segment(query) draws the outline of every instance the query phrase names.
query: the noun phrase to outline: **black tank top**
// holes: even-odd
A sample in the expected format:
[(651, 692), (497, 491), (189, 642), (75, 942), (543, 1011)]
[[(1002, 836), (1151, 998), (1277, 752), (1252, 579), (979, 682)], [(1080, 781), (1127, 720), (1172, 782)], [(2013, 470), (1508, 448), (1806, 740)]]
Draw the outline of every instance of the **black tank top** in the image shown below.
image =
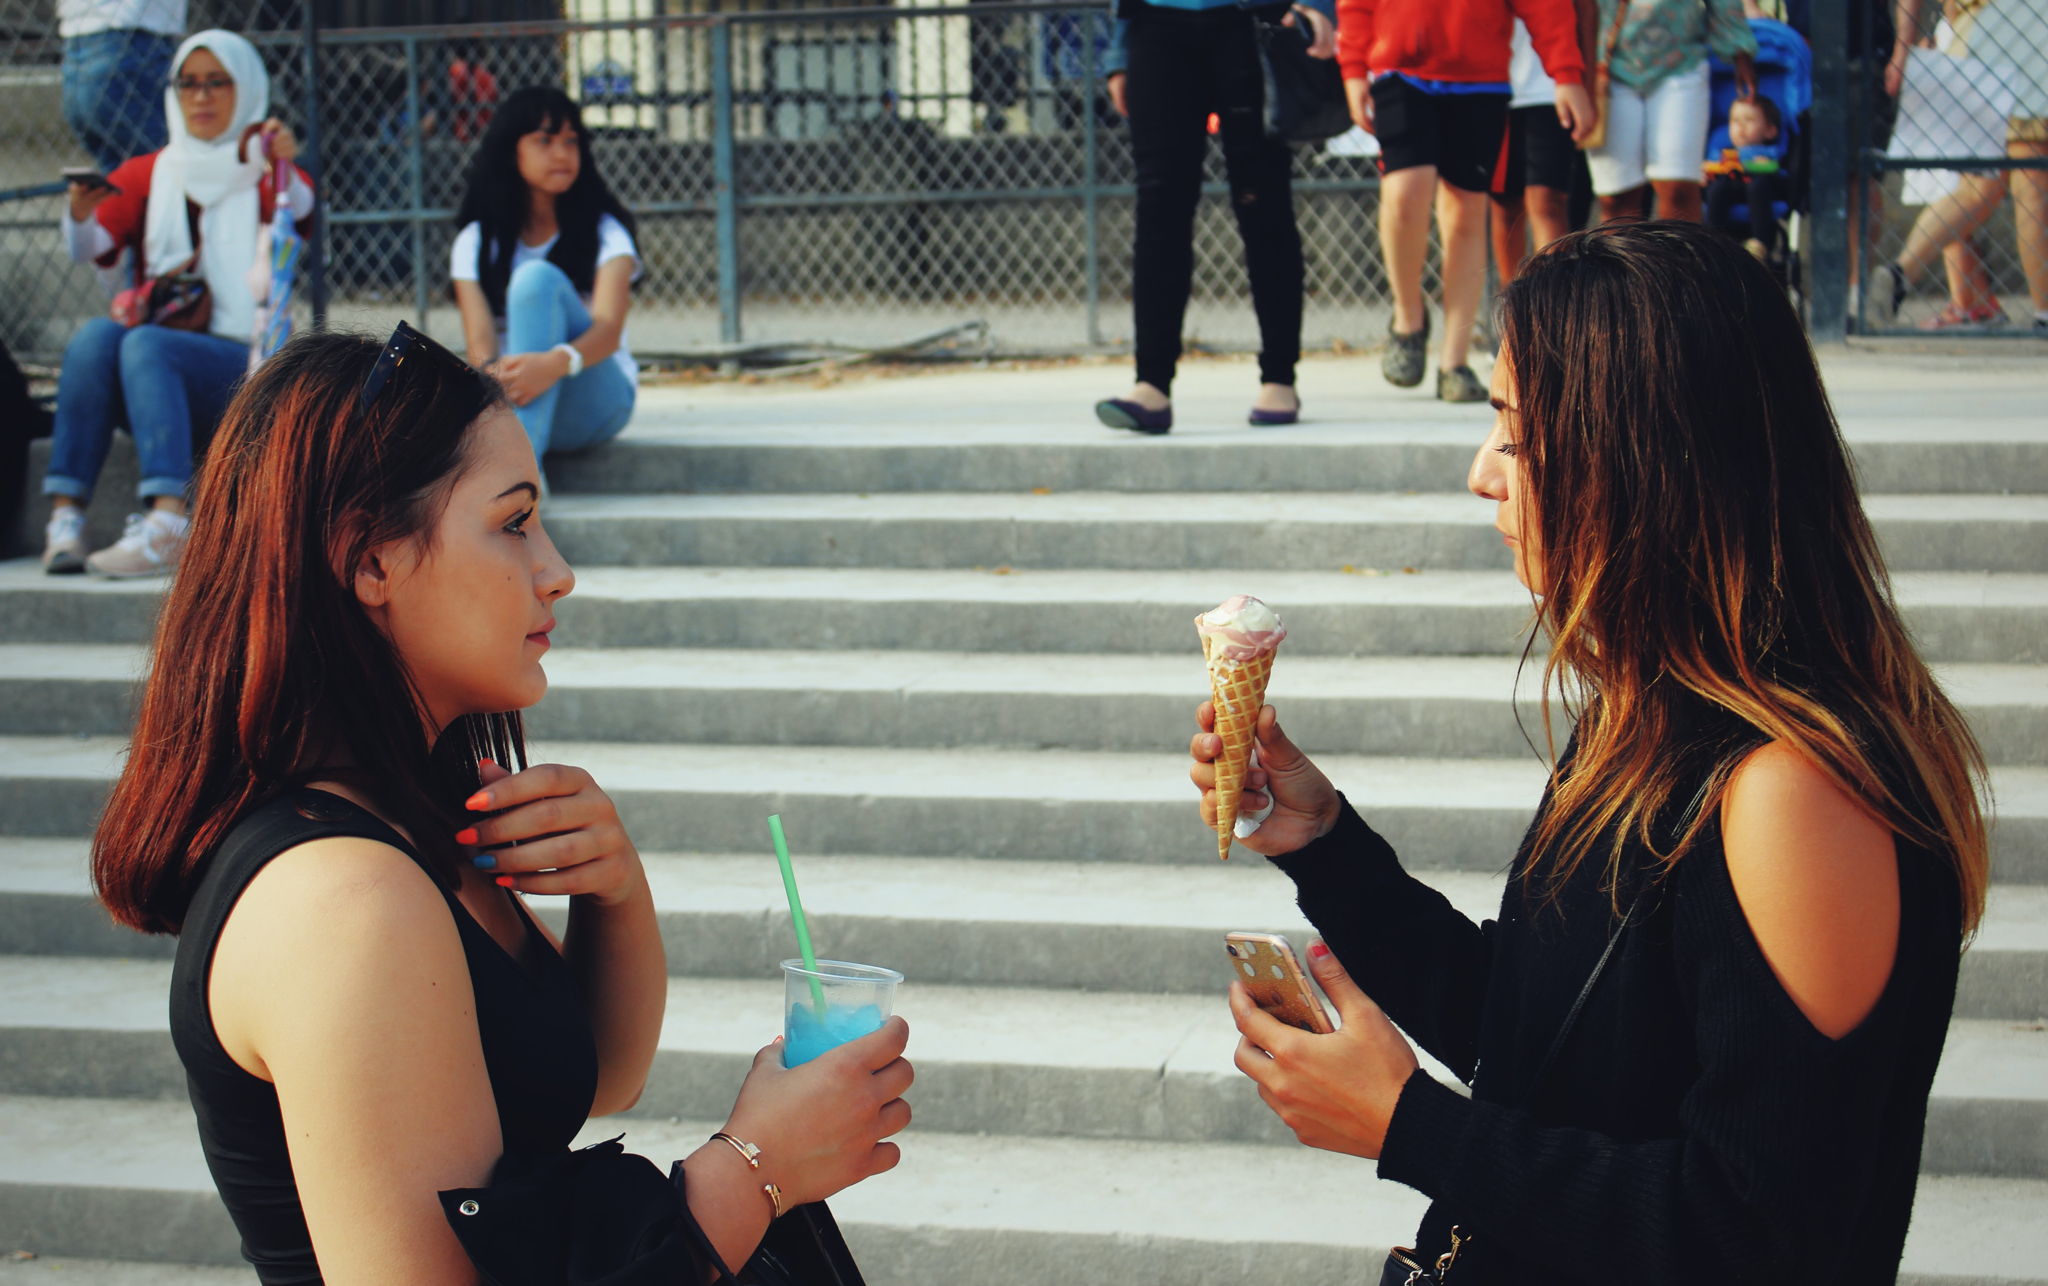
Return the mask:
[[(244, 889), (272, 857), (318, 837), (357, 836), (392, 845), (426, 865), (406, 841), (378, 818), (336, 794), (298, 787), (243, 816), (204, 864), (179, 939), (170, 994), (170, 1030), (183, 1065), (209, 1170), (242, 1238), (242, 1251), (266, 1286), (315, 1286), (322, 1281), (299, 1200), (274, 1087), (238, 1066), (218, 1041), (207, 998), (210, 968), (221, 929)], [(524, 959), (514, 959), (444, 890), (468, 964), (481, 1043), (507, 1152), (548, 1153), (565, 1148), (586, 1120), (596, 1087), (598, 1058), (576, 977), (521, 908), (527, 931)]]

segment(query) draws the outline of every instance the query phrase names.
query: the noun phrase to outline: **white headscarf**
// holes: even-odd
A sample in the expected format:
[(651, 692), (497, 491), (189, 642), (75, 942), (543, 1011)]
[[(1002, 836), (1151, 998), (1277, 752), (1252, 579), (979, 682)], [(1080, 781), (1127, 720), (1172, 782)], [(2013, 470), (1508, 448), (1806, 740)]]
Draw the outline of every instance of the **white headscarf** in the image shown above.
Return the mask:
[(244, 37), (216, 28), (191, 35), (177, 50), (171, 65), (176, 77), (192, 51), (205, 47), (220, 61), (235, 86), (235, 108), (230, 125), (212, 140), (199, 141), (188, 134), (174, 84), (163, 92), (170, 141), (157, 158), (150, 180), (143, 244), (145, 272), (152, 277), (173, 271), (194, 255), (186, 202), (199, 206), (200, 258), (195, 270), (206, 279), (213, 301), (212, 332), (238, 338), (249, 334), (255, 305), (247, 281), (251, 257), (262, 224), (257, 186), (266, 169), (260, 149), (252, 139), (247, 159), (238, 158), (240, 140), (248, 127), (268, 118), (268, 76), (258, 52)]

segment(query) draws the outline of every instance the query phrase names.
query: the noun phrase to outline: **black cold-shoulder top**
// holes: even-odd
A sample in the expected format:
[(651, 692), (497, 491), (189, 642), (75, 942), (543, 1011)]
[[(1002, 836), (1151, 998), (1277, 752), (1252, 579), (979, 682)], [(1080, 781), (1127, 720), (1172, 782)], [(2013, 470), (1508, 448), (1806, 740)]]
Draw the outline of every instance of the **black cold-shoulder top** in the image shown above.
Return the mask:
[[(240, 1068), (221, 1046), (212, 1023), (207, 984), (219, 932), (244, 889), (267, 862), (291, 847), (318, 838), (355, 835), (391, 845), (426, 866), (420, 855), (384, 822), (339, 795), (299, 787), (248, 813), (205, 861), (183, 925), (174, 966), (169, 1008), (173, 1040), (185, 1068), (203, 1150), (218, 1190), (242, 1237), (242, 1251), (266, 1286), (316, 1286), (322, 1280), (294, 1182), (275, 1088)], [(597, 1083), (597, 1054), (577, 979), (525, 913), (527, 934), (523, 959), (512, 957), (444, 890), (467, 959), (481, 1043), (507, 1153), (550, 1153), (566, 1148), (587, 1118)]]
[[(1947, 862), (1899, 843), (1901, 925), (1892, 976), (1871, 1014), (1838, 1042), (1818, 1032), (1779, 985), (1736, 898), (1715, 820), (1644, 901), (1541, 1086), (1535, 1073), (1616, 925), (1599, 860), (1586, 860), (1551, 908), (1538, 888), (1525, 897), (1527, 840), (1512, 867), (1497, 919), (1476, 925), (1401, 867), (1391, 847), (1346, 805), (1332, 833), (1276, 863), (1297, 882), (1300, 906), (1353, 977), (1404, 1031), (1471, 1086), (1469, 1098), (1418, 1070), (1403, 1089), (1389, 1127), (1378, 1171), (1433, 1198), (1417, 1240), (1429, 1263), (1449, 1248), (1452, 1226), (1471, 1239), (1448, 1278), (1452, 1286), (1704, 1285), (1795, 1282), (1874, 1286), (1895, 1281), (1917, 1181), (1928, 1095), (1953, 1008), (1961, 942), (1960, 894)], [(1625, 871), (1651, 868), (1640, 845), (1624, 854)]]

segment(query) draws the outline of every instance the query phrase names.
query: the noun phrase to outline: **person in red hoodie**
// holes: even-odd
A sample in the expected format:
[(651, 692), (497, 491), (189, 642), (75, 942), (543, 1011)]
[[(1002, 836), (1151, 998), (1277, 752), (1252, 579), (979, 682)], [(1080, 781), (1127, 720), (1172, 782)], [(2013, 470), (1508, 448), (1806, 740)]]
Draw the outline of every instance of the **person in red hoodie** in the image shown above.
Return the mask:
[(1422, 283), (1434, 194), (1442, 248), (1444, 332), (1436, 395), (1447, 402), (1485, 402), (1488, 391), (1465, 361), (1484, 286), (1487, 248), (1488, 195), (1506, 138), (1512, 22), (1521, 17), (1556, 88), (1558, 119), (1577, 143), (1589, 135), (1597, 116), (1583, 84), (1585, 70), (1573, 0), (1338, 0), (1338, 55), (1355, 123), (1377, 136), (1381, 147), (1380, 242), (1395, 304), (1382, 373), (1394, 385), (1413, 388), (1424, 377), (1429, 321)]

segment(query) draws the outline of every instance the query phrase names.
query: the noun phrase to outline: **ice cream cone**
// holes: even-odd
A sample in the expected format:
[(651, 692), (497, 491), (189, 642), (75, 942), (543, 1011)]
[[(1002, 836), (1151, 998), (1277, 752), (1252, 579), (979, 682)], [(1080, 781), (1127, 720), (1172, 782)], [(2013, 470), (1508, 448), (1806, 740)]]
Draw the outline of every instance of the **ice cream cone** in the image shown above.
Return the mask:
[(1223, 741), (1222, 752), (1216, 760), (1216, 825), (1219, 859), (1228, 860), (1243, 789), (1255, 741), (1255, 732), (1276, 653), (1269, 650), (1246, 660), (1230, 659), (1216, 639), (1204, 634), (1203, 642), (1215, 713), (1214, 731)]

